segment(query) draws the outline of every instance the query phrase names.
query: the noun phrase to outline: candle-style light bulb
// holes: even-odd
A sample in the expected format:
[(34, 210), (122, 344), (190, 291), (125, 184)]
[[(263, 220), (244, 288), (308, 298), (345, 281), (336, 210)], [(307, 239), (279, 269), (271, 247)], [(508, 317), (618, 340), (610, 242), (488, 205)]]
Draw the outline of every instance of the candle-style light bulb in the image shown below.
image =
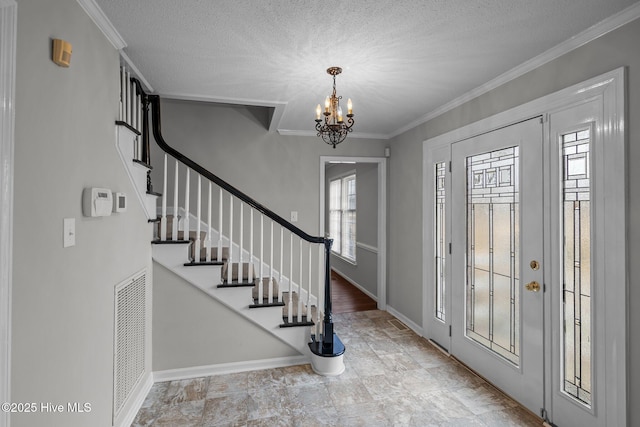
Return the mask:
[(343, 122), (343, 116), (342, 109), (339, 105), (337, 112), (338, 120), (339, 123)]
[(330, 99), (328, 95), (325, 100), (325, 112), (329, 112), (330, 103)]
[(349, 97), (347, 105), (348, 109), (348, 114), (353, 114), (353, 110), (352, 101)]
[(316, 120), (320, 120), (321, 118), (321, 106), (319, 103), (316, 108)]

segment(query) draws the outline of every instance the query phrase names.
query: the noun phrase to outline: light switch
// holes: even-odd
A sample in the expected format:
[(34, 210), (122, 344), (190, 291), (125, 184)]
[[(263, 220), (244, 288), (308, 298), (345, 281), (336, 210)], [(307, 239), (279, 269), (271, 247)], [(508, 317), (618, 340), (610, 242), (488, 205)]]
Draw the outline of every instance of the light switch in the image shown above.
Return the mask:
[(291, 211), (290, 221), (293, 223), (297, 222), (298, 220), (298, 212), (296, 211)]
[(75, 218), (63, 218), (63, 248), (74, 246), (75, 244), (75, 233), (76, 235), (75, 226)]

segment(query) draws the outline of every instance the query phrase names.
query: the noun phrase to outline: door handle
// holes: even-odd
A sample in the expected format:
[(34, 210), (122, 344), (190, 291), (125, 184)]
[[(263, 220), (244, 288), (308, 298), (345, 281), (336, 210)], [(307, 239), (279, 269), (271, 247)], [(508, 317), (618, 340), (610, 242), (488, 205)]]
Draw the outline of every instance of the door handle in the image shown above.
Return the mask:
[(533, 281), (525, 285), (526, 290), (534, 292), (539, 292), (540, 290), (540, 285), (537, 281)]

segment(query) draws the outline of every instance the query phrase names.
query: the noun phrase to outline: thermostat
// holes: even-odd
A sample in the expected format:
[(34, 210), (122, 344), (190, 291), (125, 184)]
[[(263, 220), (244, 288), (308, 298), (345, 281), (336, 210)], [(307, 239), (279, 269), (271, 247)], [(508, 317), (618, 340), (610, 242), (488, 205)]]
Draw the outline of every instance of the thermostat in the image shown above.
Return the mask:
[(113, 212), (117, 213), (126, 212), (127, 208), (127, 198), (125, 193), (115, 192), (117, 193), (113, 193)]

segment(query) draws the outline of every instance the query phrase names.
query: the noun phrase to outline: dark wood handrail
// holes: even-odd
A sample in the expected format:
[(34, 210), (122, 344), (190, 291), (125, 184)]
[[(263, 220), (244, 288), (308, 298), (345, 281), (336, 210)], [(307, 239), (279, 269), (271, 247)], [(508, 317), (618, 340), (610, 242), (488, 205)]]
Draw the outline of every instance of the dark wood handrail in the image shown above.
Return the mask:
[(323, 237), (318, 237), (310, 235), (239, 190), (217, 176), (205, 168), (173, 148), (167, 144), (162, 135), (161, 126), (160, 99), (158, 95), (149, 95), (148, 98), (151, 105), (152, 115), (152, 126), (153, 134), (158, 145), (162, 149), (170, 155), (209, 180), (271, 219), (309, 243), (324, 244), (328, 240)]
[(168, 154), (239, 199), (307, 242), (323, 245), (325, 254), (324, 305), (323, 333), (321, 338), (316, 337), (309, 345), (310, 350), (317, 355), (330, 357), (341, 355), (344, 351), (344, 346), (334, 332), (332, 317), (332, 310), (330, 276), (330, 255), (333, 239), (310, 235), (228, 183), (197, 163), (168, 145), (163, 137), (161, 127), (161, 116), (160, 99), (158, 95), (149, 95), (145, 93), (140, 82), (132, 78), (142, 96), (143, 104), (143, 119), (144, 123), (143, 133), (147, 133), (146, 142), (146, 155), (149, 156), (148, 141), (148, 111), (150, 105), (152, 116), (152, 129), (155, 140), (159, 147)]

